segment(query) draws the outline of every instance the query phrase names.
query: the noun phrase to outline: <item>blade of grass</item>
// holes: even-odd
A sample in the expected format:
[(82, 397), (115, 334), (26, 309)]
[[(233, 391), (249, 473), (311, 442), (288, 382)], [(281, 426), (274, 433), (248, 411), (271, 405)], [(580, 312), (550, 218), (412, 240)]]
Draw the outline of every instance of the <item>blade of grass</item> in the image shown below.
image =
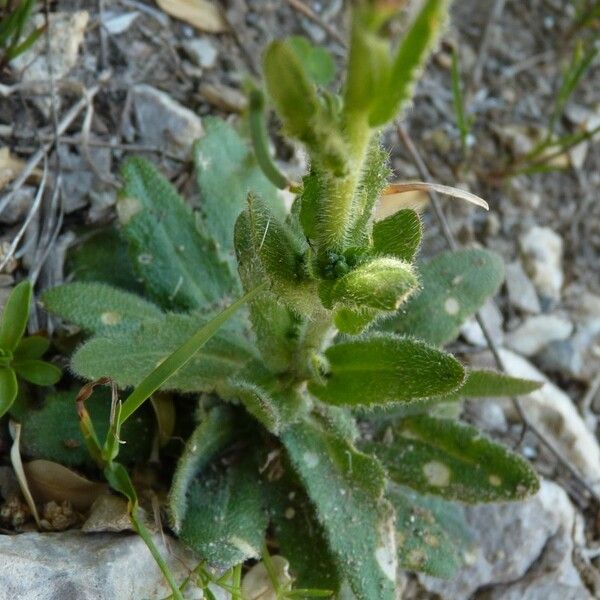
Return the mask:
[(128, 397), (123, 404), (120, 414), (118, 423), (119, 427), (170, 377), (190, 360), (193, 356), (239, 308), (251, 300), (264, 290), (267, 284), (266, 282), (253, 289), (195, 332), (190, 338), (147, 375)]

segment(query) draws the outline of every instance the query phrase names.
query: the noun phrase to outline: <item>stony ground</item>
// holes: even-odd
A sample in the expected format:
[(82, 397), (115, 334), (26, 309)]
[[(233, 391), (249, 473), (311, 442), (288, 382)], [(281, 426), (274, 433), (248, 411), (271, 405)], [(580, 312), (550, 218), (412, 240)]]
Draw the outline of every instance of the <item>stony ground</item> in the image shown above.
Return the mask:
[[(528, 598), (558, 599), (600, 597), (600, 533), (599, 529), (600, 447), (597, 442), (600, 387), (600, 154), (597, 141), (586, 141), (550, 161), (560, 169), (534, 174), (518, 174), (528, 164), (523, 158), (548, 128), (562, 75), (576, 42), (597, 34), (599, 25), (577, 29), (575, 4), (554, 0), (506, 1), (456, 0), (452, 23), (425, 74), (402, 125), (415, 147), (411, 150), (397, 128), (384, 135), (398, 179), (423, 179), (428, 173), (435, 181), (465, 187), (488, 199), (491, 209), (487, 214), (452, 200), (441, 200), (449, 230), (459, 244), (485, 246), (502, 254), (507, 265), (506, 287), (482, 313), (497, 353), (509, 373), (548, 380), (546, 385), (523, 403), (526, 415), (541, 438), (523, 424), (511, 403), (478, 403), (465, 408), (468, 418), (533, 460), (546, 480), (538, 497), (519, 506), (491, 506), (467, 509), (475, 534), (473, 553), (465, 570), (451, 584), (408, 574), (401, 579), (407, 598), (481, 599)], [(0, 97), (0, 303), (16, 278), (26, 273), (43, 288), (62, 282), (66, 252), (87, 232), (112, 220), (119, 165), (127, 155), (141, 153), (154, 159), (182, 191), (192, 191), (189, 150), (192, 140), (202, 134), (202, 119), (211, 114), (235, 120), (244, 110), (243, 80), (256, 75), (262, 47), (273, 37), (297, 32), (327, 46), (340, 62), (343, 56), (344, 11), (342, 1), (312, 2), (261, 0), (230, 0), (220, 3), (221, 15), (205, 14), (200, 28), (168, 16), (153, 3), (134, 0), (59, 0), (50, 4), (50, 35), (1, 75)], [(593, 129), (600, 124), (600, 68), (596, 61), (556, 122), (560, 136)], [(450, 69), (453, 48), (458, 52), (467, 110), (475, 119), (464, 150), (461, 146), (452, 96)], [(454, 348), (470, 363), (495, 366), (478, 323), (471, 322)], [(421, 210), (428, 227), (424, 254), (444, 249), (448, 243), (425, 195), (416, 195), (409, 200)], [(301, 169), (302, 159), (295, 150), (277, 139), (278, 157), (289, 171)], [(41, 313), (32, 322), (33, 329), (54, 327)], [(38, 153), (58, 138), (58, 151)], [(33, 166), (24, 182), (18, 175)]]

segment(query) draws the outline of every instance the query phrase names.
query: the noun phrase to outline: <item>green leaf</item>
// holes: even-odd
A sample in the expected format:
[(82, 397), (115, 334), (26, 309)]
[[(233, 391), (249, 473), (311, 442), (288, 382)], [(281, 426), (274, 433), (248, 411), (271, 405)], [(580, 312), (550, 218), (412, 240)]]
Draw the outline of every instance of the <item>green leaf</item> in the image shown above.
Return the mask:
[(483, 306), (487, 299), (495, 294), (503, 281), (504, 273), (502, 259), (497, 255), (484, 249), (464, 249), (456, 251), (442, 253), (420, 268), (422, 291), (411, 298), (393, 318), (382, 323), (381, 328), (416, 337), (434, 345), (443, 345), (453, 340), (458, 336), (460, 327), (467, 319)]
[(150, 297), (162, 307), (186, 310), (215, 305), (237, 290), (236, 282), (228, 264), (222, 260), (218, 252), (216, 242), (201, 231), (191, 210), (167, 180), (149, 163), (140, 159), (130, 159), (123, 168), (124, 186), (117, 205), (123, 232), (129, 243), (129, 252), (136, 271), (142, 279)]
[(370, 110), (369, 122), (372, 127), (378, 127), (393, 119), (412, 95), (412, 89), (417, 76), (433, 48), (442, 29), (448, 10), (449, 1), (445, 0), (426, 0), (420, 11), (404, 36), (393, 61), (387, 81), (387, 85), (377, 90), (377, 97)]
[(41, 386), (46, 386), (53, 385), (59, 381), (62, 375), (61, 369), (51, 363), (37, 359), (21, 359), (13, 361), (12, 365), (18, 376), (33, 384)]
[(227, 258), (233, 255), (233, 233), (235, 222), (239, 215), (247, 206), (246, 201), (249, 193), (260, 196), (278, 218), (284, 218), (284, 206), (275, 186), (265, 177), (245, 142), (231, 125), (220, 119), (208, 118), (203, 120), (205, 135), (194, 143), (193, 155), (201, 197), (200, 212), (205, 230), (215, 239), (222, 254)]
[(232, 411), (224, 406), (217, 406), (210, 410), (196, 427), (188, 440), (182, 453), (178, 460), (169, 492), (168, 501), (169, 522), (175, 532), (179, 532), (188, 508), (187, 493), (193, 480), (233, 438), (235, 431)]
[(110, 226), (99, 230), (87, 238), (87, 232), (82, 232), (83, 241), (70, 249), (67, 256), (67, 270), (78, 282), (98, 282), (139, 294), (143, 294), (144, 288), (135, 272), (128, 250), (127, 241), (115, 227)]
[(279, 546), (279, 553), (289, 561), (291, 574), (294, 579), (294, 587), (304, 589), (324, 589), (337, 592), (340, 586), (340, 580), (337, 567), (329, 549), (323, 528), (317, 519), (315, 511), (305, 490), (295, 476), (291, 467), (286, 463), (283, 477), (264, 486), (274, 534)]
[(381, 313), (378, 310), (366, 307), (356, 308), (352, 308), (344, 306), (337, 306), (334, 311), (334, 323), (339, 332), (351, 335), (357, 335), (364, 331), (366, 327), (372, 323)]
[(329, 371), (325, 377), (325, 383), (310, 382), (309, 390), (323, 402), (339, 405), (373, 405), (400, 402), (404, 402), (452, 392), (462, 384), (464, 377), (464, 369), (454, 357), (417, 340), (384, 334), (374, 334), (363, 338), (334, 345), (326, 350), (325, 356), (329, 364)]
[[(284, 305), (271, 290), (265, 290), (250, 303), (250, 317), (256, 338), (256, 343), (266, 365), (270, 369), (275, 373), (287, 370), (297, 354), (299, 334), (303, 320), (288, 307)], [(238, 219), (235, 228), (235, 244), (239, 274), (245, 290), (249, 290), (268, 280), (267, 275), (259, 257), (254, 241), (254, 237), (248, 212), (244, 212)]]
[(313, 45), (308, 39), (302, 36), (291, 36), (286, 39), (287, 43), (305, 69), (307, 74), (314, 83), (318, 85), (325, 86), (332, 82), (335, 76), (335, 64), (330, 54), (322, 47)]
[[(51, 460), (67, 466), (93, 465), (93, 461), (87, 450), (80, 430), (75, 401), (79, 389), (73, 389), (67, 391), (48, 394), (41, 408), (25, 411), (22, 417), (22, 429), (21, 436), (22, 452), (30, 457)], [(151, 411), (144, 409), (122, 427), (121, 436), (125, 443), (120, 446), (119, 459), (128, 464), (146, 459), (150, 454), (154, 429), (154, 420)], [(108, 389), (98, 387), (95, 392), (86, 402), (86, 406), (92, 418), (93, 425), (100, 439), (105, 439), (109, 428), (111, 401), (111, 395)]]
[(486, 370), (468, 371), (465, 382), (455, 393), (457, 396), (465, 398), (490, 397), (516, 396), (528, 394), (540, 388), (544, 383), (513, 377), (502, 373)]
[(417, 288), (418, 280), (410, 264), (392, 257), (383, 257), (372, 259), (360, 265), (336, 281), (329, 294), (327, 304), (335, 305), (337, 303), (352, 307), (362, 307), (387, 311), (395, 310)]
[(25, 331), (29, 314), (29, 310), (32, 294), (32, 287), (30, 282), (26, 280), (14, 287), (7, 299), (0, 320), (0, 348), (4, 350), (14, 351)]
[(486, 438), (474, 428), (453, 420), (443, 419), (422, 415), (405, 418), (395, 427), (392, 444), (366, 444), (365, 449), (376, 454), (383, 462), (391, 478), (399, 484), (406, 485), (421, 493), (431, 493), (448, 499), (471, 503), (478, 502), (492, 502), (521, 499), (538, 491), (539, 481), (533, 468), (524, 459)]
[(436, 497), (420, 495), (408, 488), (397, 486), (391, 486), (385, 494), (396, 510), (396, 538), (398, 549), (399, 566), (404, 569), (419, 571), (435, 577), (452, 578), (464, 563), (464, 556), (470, 549), (470, 537), (467, 523), (462, 510), (459, 506)]
[[(137, 330), (112, 335), (108, 337), (96, 337), (85, 343), (72, 357), (72, 369), (78, 374), (92, 380), (104, 376), (110, 377), (121, 387), (138, 385), (148, 373), (182, 345), (196, 329), (210, 322), (208, 315), (187, 315), (169, 314), (161, 319), (143, 322)], [(218, 382), (226, 379), (241, 368), (253, 355), (253, 351), (239, 329), (229, 324), (220, 331), (180, 369), (160, 387), (164, 390), (176, 390), (184, 392), (212, 391)]]
[(0, 417), (4, 415), (11, 407), (17, 397), (18, 389), (17, 379), (15, 373), (12, 369), (5, 367), (0, 367)]
[(321, 109), (316, 89), (295, 50), (286, 42), (278, 40), (271, 43), (267, 48), (263, 57), (263, 72), (268, 92), (275, 106), (286, 131), (291, 137), (295, 137), (307, 143), (314, 142), (315, 134), (313, 130), (313, 124), (315, 116)]
[(41, 336), (29, 336), (31, 337), (22, 338), (14, 352), (15, 358), (22, 359), (33, 359), (40, 358), (48, 349), (50, 345), (50, 342), (48, 338)]
[(225, 469), (203, 471), (201, 478), (194, 481), (189, 490), (188, 497), (188, 508), (179, 535), (180, 539), (196, 552), (211, 565), (226, 570), (249, 559), (259, 557), (268, 521), (266, 512), (263, 508), (263, 495), (257, 466), (249, 459)]
[(396, 555), (393, 525), (393, 510), (383, 498), (385, 479), (382, 468), (376, 460), (355, 450), (348, 442), (325, 432), (314, 422), (305, 421), (292, 426), (284, 432), (282, 439), (291, 461), (316, 509), (317, 517), (323, 528), (339, 571), (348, 581), (356, 596), (362, 600), (395, 600)]
[(422, 227), (420, 219), (417, 213), (411, 209), (403, 209), (373, 225), (373, 245), (374, 251), (381, 254), (390, 255), (405, 261), (410, 262), (414, 259), (420, 243), (422, 235)]
[(90, 333), (103, 333), (120, 332), (135, 329), (142, 321), (162, 318), (163, 313), (158, 307), (134, 294), (100, 283), (84, 283), (76, 282), (49, 289), (42, 296), (44, 307), (50, 312), (59, 316), (68, 322), (73, 323)]
[(303, 314), (310, 313), (315, 309), (314, 302), (314, 285), (307, 277), (304, 269), (303, 256), (307, 248), (305, 241), (297, 237), (288, 225), (278, 220), (266, 203), (259, 198), (248, 195), (248, 208), (239, 218), (240, 223), (236, 225), (236, 229), (248, 228), (250, 237), (254, 248), (254, 252), (259, 258), (264, 272), (272, 284), (273, 291), (293, 307)]

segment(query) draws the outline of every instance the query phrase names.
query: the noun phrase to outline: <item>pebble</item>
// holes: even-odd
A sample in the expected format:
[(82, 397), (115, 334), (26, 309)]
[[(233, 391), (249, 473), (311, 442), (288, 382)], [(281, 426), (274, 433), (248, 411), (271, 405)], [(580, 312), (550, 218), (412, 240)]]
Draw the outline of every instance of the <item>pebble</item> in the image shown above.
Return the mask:
[(470, 561), (450, 580), (443, 580), (419, 574), (419, 582), (427, 591), (452, 600), (465, 600), (476, 597), (491, 600), (532, 600), (536, 599), (553, 600), (587, 600), (592, 598), (582, 581), (572, 559), (575, 544), (583, 544), (582, 521), (563, 489), (553, 482), (543, 480), (538, 495), (526, 501), (465, 507), (465, 516), (473, 535), (473, 550), (469, 554)]
[[(501, 312), (494, 301), (490, 300), (483, 305), (480, 311), (482, 317), (492, 339), (497, 345), (502, 345), (504, 336), (503, 329), (503, 317)], [(471, 344), (478, 347), (487, 347), (487, 342), (481, 329), (474, 316), (464, 323), (460, 330), (462, 336)]]
[(218, 55), (218, 51), (215, 45), (207, 38), (196, 38), (184, 42), (184, 49), (195, 64), (204, 69), (211, 69), (215, 67)]
[(546, 227), (533, 226), (519, 238), (519, 245), (524, 267), (540, 295), (553, 303), (557, 302), (560, 298), (564, 279), (562, 268), (563, 250), (563, 240), (558, 234)]
[(573, 330), (573, 326), (572, 322), (562, 317), (555, 315), (539, 315), (530, 317), (523, 322), (518, 328), (506, 335), (506, 346), (524, 356), (531, 356), (535, 355), (552, 342), (564, 340), (570, 337)]
[(524, 270), (520, 262), (516, 261), (507, 265), (505, 269), (505, 278), (509, 301), (511, 306), (525, 313), (538, 314), (541, 312), (541, 305), (534, 286)]
[(182, 158), (187, 158), (194, 141), (203, 135), (203, 129), (200, 117), (180, 104), (164, 92), (146, 84), (139, 84), (134, 87), (134, 104), (139, 134), (144, 143), (163, 148)]

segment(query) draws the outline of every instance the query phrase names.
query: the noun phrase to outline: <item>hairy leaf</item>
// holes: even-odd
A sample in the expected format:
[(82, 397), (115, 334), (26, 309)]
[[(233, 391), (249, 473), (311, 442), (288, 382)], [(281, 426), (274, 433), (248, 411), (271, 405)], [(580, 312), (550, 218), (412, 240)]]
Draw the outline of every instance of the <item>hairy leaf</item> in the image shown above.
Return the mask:
[(249, 192), (259, 196), (272, 210), (279, 219), (284, 217), (283, 203), (274, 185), (265, 177), (245, 142), (231, 125), (220, 119), (208, 118), (203, 120), (205, 135), (195, 142), (193, 152), (201, 198), (200, 211), (204, 228), (215, 239), (222, 254), (227, 258), (232, 258), (233, 250), (233, 233), (235, 222), (239, 215), (246, 207), (246, 200)]
[(129, 242), (129, 252), (136, 271), (142, 279), (149, 295), (161, 306), (173, 309), (193, 309), (217, 304), (236, 291), (236, 282), (228, 264), (219, 257), (216, 242), (202, 233), (191, 210), (167, 180), (149, 163), (141, 159), (131, 159), (123, 168), (124, 186), (117, 205), (123, 232)]
[(386, 257), (373, 259), (360, 265), (339, 279), (332, 288), (328, 299), (334, 306), (337, 302), (345, 305), (389, 311), (396, 309), (400, 304), (404, 302), (417, 286), (418, 282), (410, 264), (394, 258)]
[(418, 74), (437, 40), (442, 28), (449, 4), (448, 0), (425, 0), (419, 13), (404, 36), (393, 62), (387, 82), (387, 86), (377, 90), (377, 97), (370, 111), (369, 121), (371, 126), (376, 127), (384, 124), (395, 117), (405, 102), (410, 99), (413, 85)]
[(102, 283), (84, 283), (76, 282), (49, 289), (43, 294), (42, 299), (46, 310), (80, 327), (90, 333), (104, 333), (119, 332), (136, 328), (143, 320), (160, 319), (163, 313), (157, 306), (132, 293), (126, 292)]
[[(86, 448), (80, 430), (75, 401), (78, 389), (53, 393), (46, 396), (44, 403), (40, 409), (25, 411), (22, 418), (21, 444), (23, 453), (34, 458), (43, 458), (71, 466), (91, 465), (93, 462)], [(143, 410), (123, 426), (121, 434), (124, 444), (120, 445), (119, 457), (125, 464), (146, 458), (150, 453), (153, 431), (153, 417), (149, 410)], [(99, 389), (87, 400), (86, 405), (91, 415), (94, 427), (100, 439), (104, 439), (108, 431), (110, 418), (111, 398), (109, 391), (105, 389)]]
[(382, 334), (375, 334), (355, 340), (339, 343), (327, 349), (325, 355), (330, 367), (324, 383), (313, 382), (309, 383), (309, 390), (323, 402), (340, 405), (373, 405), (409, 401), (452, 392), (462, 384), (464, 377), (463, 367), (454, 357), (417, 340)]
[(340, 580), (337, 567), (329, 549), (322, 525), (318, 522), (314, 508), (305, 490), (295, 476), (290, 466), (286, 464), (284, 476), (280, 479), (269, 483), (265, 488), (274, 535), (279, 545), (279, 553), (289, 561), (291, 574), (296, 588), (309, 589), (322, 589), (337, 592), (340, 586)]
[(460, 326), (482, 306), (488, 298), (498, 291), (504, 276), (502, 259), (492, 252), (481, 249), (464, 249), (442, 253), (420, 268), (422, 291), (411, 298), (398, 312), (394, 317), (381, 325), (383, 329), (414, 336), (435, 345), (443, 345), (455, 339), (458, 335)]
[(314, 83), (318, 85), (325, 86), (332, 82), (335, 76), (335, 64), (330, 54), (322, 47), (313, 45), (308, 39), (302, 36), (291, 36), (286, 39), (287, 44), (296, 55), (306, 71), (307, 74)]
[(5, 303), (2, 314), (0, 318), (0, 349), (6, 350), (12, 352), (17, 346), (24, 333), (27, 324), (32, 293), (32, 286), (30, 282), (26, 280), (14, 287)]
[[(110, 376), (121, 388), (136, 385), (155, 367), (185, 342), (194, 331), (209, 320), (209, 316), (168, 314), (163, 319), (143, 322), (137, 330), (113, 335), (109, 337), (96, 337), (85, 343), (72, 357), (72, 368), (78, 374), (89, 379), (96, 379), (102, 376)], [(223, 381), (236, 372), (253, 356), (253, 352), (243, 335), (235, 325), (226, 325), (199, 350), (189, 362), (165, 382), (161, 389), (188, 392), (213, 390), (218, 382)]]
[(423, 572), (435, 577), (448, 578), (452, 577), (464, 563), (464, 556), (469, 550), (470, 537), (468, 533), (468, 526), (461, 508), (455, 504), (432, 496), (421, 495), (410, 489), (402, 486), (391, 486), (385, 494), (396, 510), (396, 538), (398, 549), (399, 566), (405, 569)]
[(228, 408), (223, 406), (217, 406), (210, 410), (196, 427), (188, 440), (178, 461), (169, 492), (168, 503), (169, 518), (170, 524), (175, 532), (179, 532), (188, 509), (187, 493), (193, 480), (233, 438), (235, 431), (232, 411)]
[(373, 242), (374, 250), (379, 253), (394, 256), (404, 261), (411, 262), (414, 258), (420, 243), (422, 235), (422, 227), (420, 219), (417, 213), (411, 209), (403, 209), (373, 225)]
[(405, 418), (395, 426), (392, 444), (366, 444), (365, 449), (374, 453), (382, 460), (391, 478), (399, 484), (406, 485), (421, 493), (430, 493), (452, 500), (467, 502), (493, 502), (520, 499), (535, 493), (539, 487), (539, 482), (534, 470), (524, 459), (484, 437), (474, 428), (449, 419), (439, 419), (424, 415)]
[[(297, 352), (300, 325), (303, 321), (300, 317), (281, 302), (271, 290), (265, 290), (250, 303), (250, 317), (256, 337), (256, 343), (266, 365), (274, 372), (284, 372), (289, 367)], [(250, 290), (268, 279), (255, 246), (251, 223), (248, 213), (244, 211), (238, 219), (235, 228), (235, 244), (239, 273), (245, 290)]]
[(115, 227), (111, 226), (96, 231), (89, 237), (85, 236), (81, 243), (69, 249), (67, 257), (67, 270), (78, 282), (98, 282), (139, 294), (143, 293), (144, 287), (136, 273), (131, 259), (129, 255), (127, 241), (121, 233)]
[(259, 556), (267, 525), (267, 514), (263, 507), (263, 495), (258, 470), (252, 460), (246, 460), (226, 469), (206, 470), (190, 487), (188, 495), (188, 508), (178, 537), (210, 564), (226, 570), (237, 564)]
[(317, 517), (323, 528), (340, 573), (347, 579), (356, 596), (362, 600), (391, 600), (395, 599), (396, 555), (393, 525), (393, 515), (390, 505), (382, 498), (385, 480), (383, 470), (376, 460), (357, 451), (345, 440), (325, 432), (316, 422), (304, 421), (289, 427), (281, 437), (291, 461), (316, 509)]
[(528, 394), (540, 388), (544, 383), (510, 376), (502, 373), (485, 370), (468, 371), (464, 384), (457, 390), (456, 395), (465, 398), (490, 397), (516, 396)]

